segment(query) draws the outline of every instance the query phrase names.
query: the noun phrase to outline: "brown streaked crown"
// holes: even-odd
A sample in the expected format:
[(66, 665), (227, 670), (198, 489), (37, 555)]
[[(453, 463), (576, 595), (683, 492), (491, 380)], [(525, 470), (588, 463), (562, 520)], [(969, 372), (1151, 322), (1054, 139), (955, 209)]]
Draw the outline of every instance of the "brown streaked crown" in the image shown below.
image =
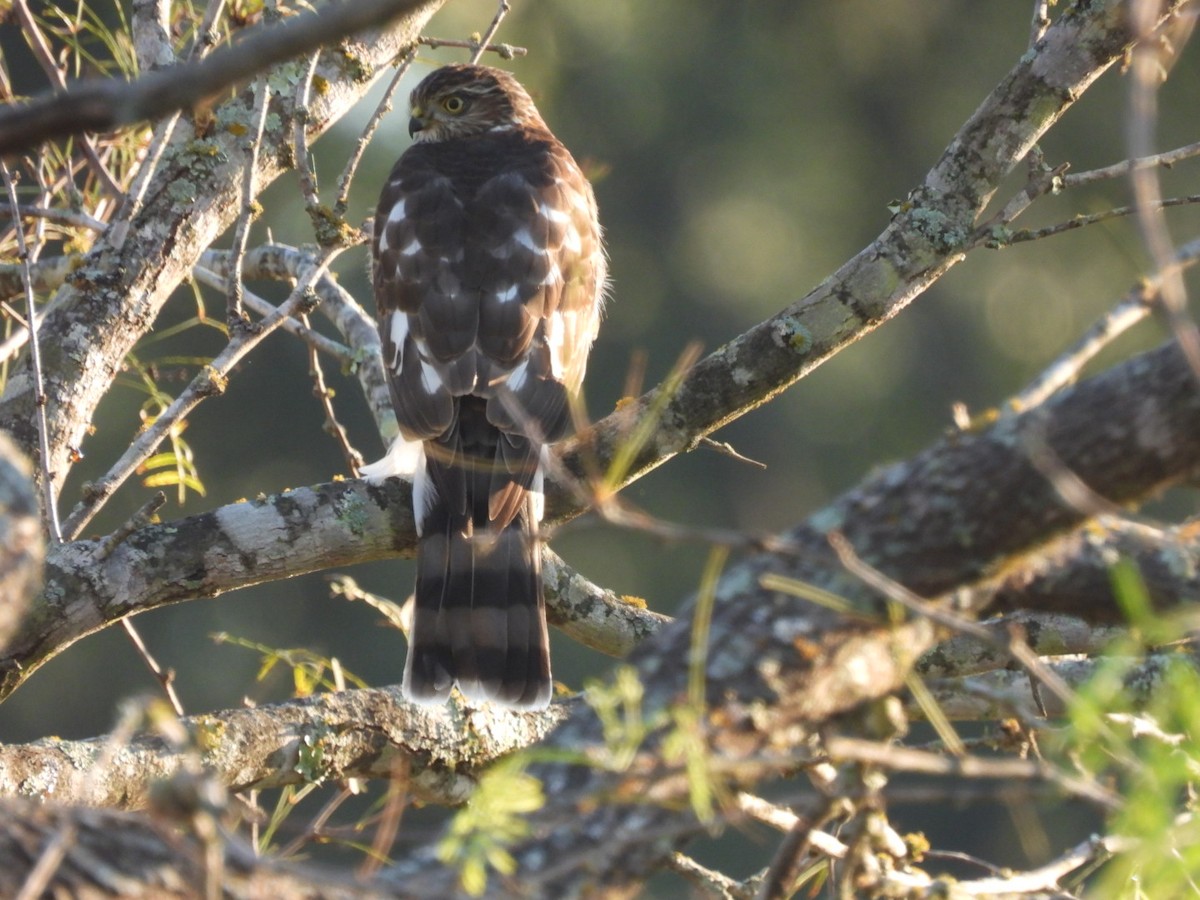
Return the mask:
[(417, 141), (436, 141), (480, 135), (519, 127), (542, 129), (546, 128), (530, 96), (514, 77), (505, 71), (489, 67), (466, 64), (444, 66), (430, 74), (410, 94), (410, 132)]

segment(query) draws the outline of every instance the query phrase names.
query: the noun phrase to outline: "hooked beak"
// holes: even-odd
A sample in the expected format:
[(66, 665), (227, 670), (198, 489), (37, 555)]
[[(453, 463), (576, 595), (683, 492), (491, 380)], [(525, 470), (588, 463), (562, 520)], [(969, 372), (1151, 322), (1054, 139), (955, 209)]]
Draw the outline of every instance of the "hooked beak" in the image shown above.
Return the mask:
[(428, 124), (428, 120), (421, 108), (418, 107), (413, 109), (410, 118), (408, 128), (410, 138), (425, 129)]

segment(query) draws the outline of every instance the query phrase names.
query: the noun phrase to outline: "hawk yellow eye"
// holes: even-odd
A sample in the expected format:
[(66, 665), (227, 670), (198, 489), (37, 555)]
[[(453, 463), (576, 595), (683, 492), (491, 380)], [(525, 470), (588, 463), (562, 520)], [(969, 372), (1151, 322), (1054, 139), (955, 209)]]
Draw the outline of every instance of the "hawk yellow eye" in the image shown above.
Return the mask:
[(465, 104), (462, 98), (456, 95), (451, 95), (443, 100), (441, 106), (448, 112), (452, 114), (459, 114), (463, 109)]

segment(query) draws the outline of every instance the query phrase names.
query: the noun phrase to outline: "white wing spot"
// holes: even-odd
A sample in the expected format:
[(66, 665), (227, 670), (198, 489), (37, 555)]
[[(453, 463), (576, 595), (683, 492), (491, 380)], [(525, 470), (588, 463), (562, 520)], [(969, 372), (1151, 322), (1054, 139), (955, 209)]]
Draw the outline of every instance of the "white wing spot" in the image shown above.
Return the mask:
[(422, 245), (418, 239), (415, 238), (401, 250), (401, 255), (411, 257), (420, 251)]
[(434, 366), (424, 360), (421, 361), (422, 371), (422, 385), (427, 394), (433, 395), (441, 390), (444, 386), (443, 380), (437, 371)]
[(390, 316), (390, 323), (389, 336), (394, 348), (393, 360), (390, 364), (393, 371), (400, 372), (403, 358), (403, 347), (409, 332), (409, 323), (407, 314), (400, 312), (392, 312)]
[(507, 303), (517, 299), (520, 293), (518, 285), (514, 284), (502, 291), (498, 291), (495, 296), (495, 299), (502, 303)]
[(513, 240), (531, 250), (539, 253), (543, 253), (544, 249), (536, 244), (531, 233), (526, 227), (514, 233)]
[(402, 198), (398, 202), (394, 204), (389, 213), (387, 221), (390, 223), (399, 223), (405, 216), (406, 204), (406, 200)]
[(528, 367), (528, 360), (527, 358), (511, 371), (506, 382), (509, 389), (514, 392), (519, 392), (523, 387), (526, 379)]
[(540, 214), (547, 219), (552, 222), (560, 223), (569, 221), (570, 216), (558, 208), (543, 202), (540, 206)]
[(557, 264), (552, 264), (549, 270), (541, 283), (543, 285), (552, 285), (562, 280), (562, 274)]
[(582, 246), (581, 236), (577, 228), (571, 227), (566, 230), (564, 237), (563, 245), (566, 250), (572, 253), (577, 254), (581, 252)]

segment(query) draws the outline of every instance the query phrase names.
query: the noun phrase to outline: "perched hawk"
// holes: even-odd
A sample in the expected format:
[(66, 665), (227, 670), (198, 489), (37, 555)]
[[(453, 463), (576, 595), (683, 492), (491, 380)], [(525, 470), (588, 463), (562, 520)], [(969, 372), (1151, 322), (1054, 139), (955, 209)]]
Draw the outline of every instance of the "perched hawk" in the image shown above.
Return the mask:
[(414, 513), (419, 537), (414, 617), (404, 675), (404, 694), (414, 701), (441, 702), (456, 683), (468, 698), (524, 708), (544, 707), (552, 694), (537, 531), (547, 446), (563, 436), (569, 425), (568, 396), (579, 389), (599, 321), (607, 269), (593, 192), (571, 155), (546, 126), (525, 89), (505, 71), (474, 65), (450, 65), (432, 72), (412, 92), (409, 130), (416, 142), (397, 161), (380, 197), (374, 223), (373, 276), (384, 358), (401, 435), (386, 458), (363, 470), (375, 482), (394, 474), (413, 474)]

